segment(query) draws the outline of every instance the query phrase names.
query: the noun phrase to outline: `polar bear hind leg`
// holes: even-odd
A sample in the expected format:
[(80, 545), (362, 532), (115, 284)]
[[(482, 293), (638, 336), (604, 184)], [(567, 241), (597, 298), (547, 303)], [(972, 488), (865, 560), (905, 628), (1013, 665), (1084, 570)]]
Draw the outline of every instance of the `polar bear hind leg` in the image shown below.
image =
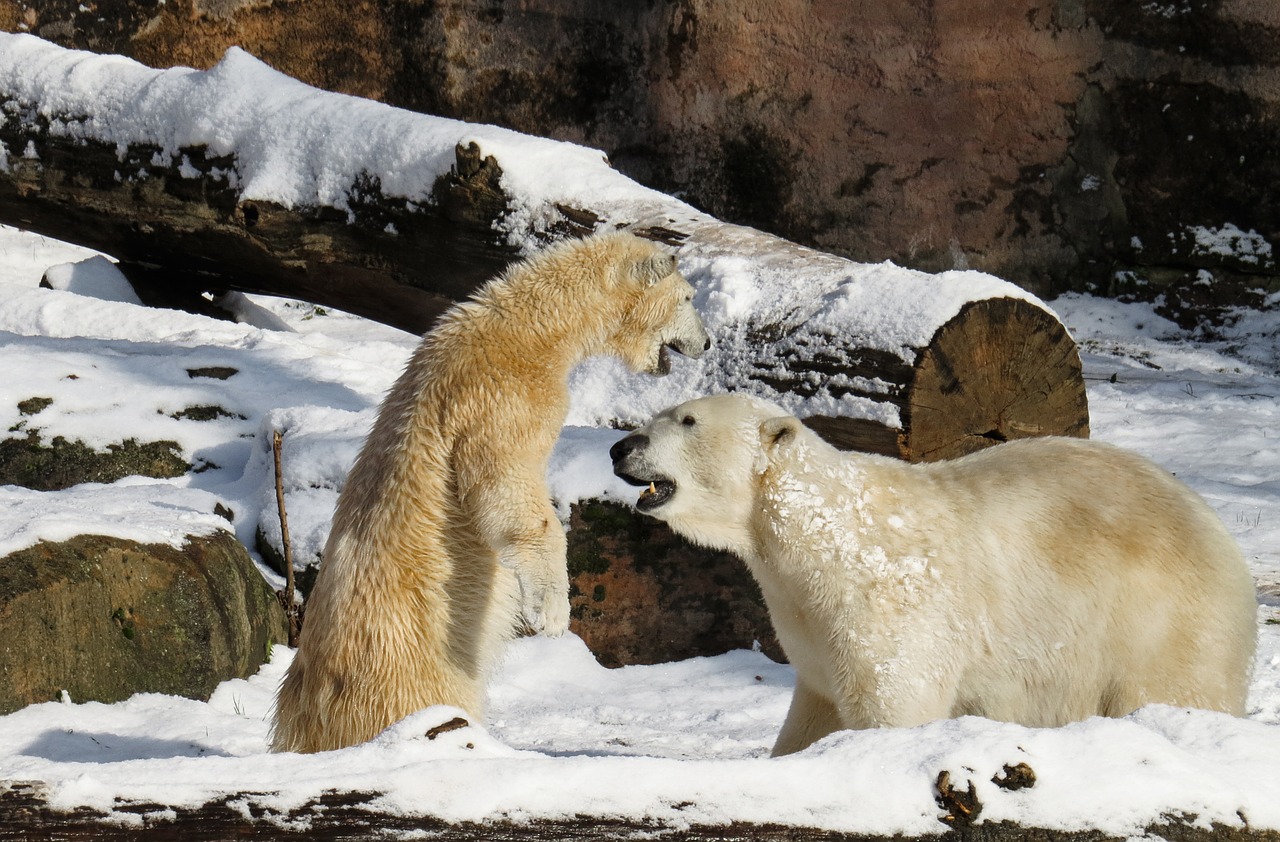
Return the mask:
[(830, 700), (812, 690), (798, 679), (786, 718), (771, 753), (775, 757), (791, 754), (842, 728), (838, 711)]

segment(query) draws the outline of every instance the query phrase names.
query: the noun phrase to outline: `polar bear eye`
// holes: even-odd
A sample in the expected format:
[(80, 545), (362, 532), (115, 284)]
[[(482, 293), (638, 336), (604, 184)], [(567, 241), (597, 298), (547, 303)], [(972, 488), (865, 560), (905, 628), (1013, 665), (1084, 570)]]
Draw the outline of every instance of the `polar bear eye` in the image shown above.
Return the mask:
[(696, 419), (691, 415), (687, 415), (683, 417), (681, 422), (683, 426), (690, 427), (696, 425)]

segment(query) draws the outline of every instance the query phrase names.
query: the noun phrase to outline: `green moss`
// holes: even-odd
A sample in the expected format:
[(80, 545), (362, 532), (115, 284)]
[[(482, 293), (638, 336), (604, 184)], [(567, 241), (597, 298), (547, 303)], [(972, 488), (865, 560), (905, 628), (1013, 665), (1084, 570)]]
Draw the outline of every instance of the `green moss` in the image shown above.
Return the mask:
[(571, 578), (581, 574), (602, 574), (608, 571), (610, 567), (610, 562), (603, 554), (601, 544), (594, 536), (589, 534), (576, 536), (570, 533), (567, 555), (567, 563), (568, 573)]
[(181, 449), (175, 441), (164, 441), (140, 443), (133, 439), (109, 445), (105, 452), (96, 450), (79, 441), (68, 441), (61, 436), (46, 444), (41, 441), (38, 430), (29, 430), (25, 436), (0, 440), (0, 484), (16, 485), (42, 491), (58, 490), (86, 482), (112, 483), (126, 476), (175, 477), (186, 473), (191, 467), (181, 456)]
[(123, 607), (118, 607), (111, 613), (111, 618), (119, 627), (124, 638), (129, 641), (133, 641), (136, 633), (131, 611), (126, 611)]
[(617, 504), (598, 501), (585, 501), (579, 505), (578, 513), (584, 524), (597, 534), (609, 535), (631, 539), (639, 537), (639, 531), (636, 527), (636, 514), (627, 508)]
[[(665, 527), (622, 504), (589, 499), (574, 505), (574, 527), (570, 530), (568, 551), (569, 573), (571, 577), (581, 573), (602, 574), (610, 569), (610, 560), (605, 551), (605, 546), (635, 554), (634, 563), (638, 569), (662, 565), (667, 562), (673, 549), (680, 545), (669, 540), (655, 540), (655, 536), (665, 533)], [(635, 553), (636, 548), (644, 546), (644, 553)]]
[(21, 415), (26, 416), (36, 415), (42, 411), (53, 403), (53, 399), (46, 397), (33, 397), (17, 403), (17, 407)]
[(172, 418), (179, 420), (189, 420), (203, 422), (212, 421), (222, 418), (230, 418), (240, 420), (245, 420), (245, 416), (230, 411), (215, 405), (198, 405), (188, 407), (171, 415)]

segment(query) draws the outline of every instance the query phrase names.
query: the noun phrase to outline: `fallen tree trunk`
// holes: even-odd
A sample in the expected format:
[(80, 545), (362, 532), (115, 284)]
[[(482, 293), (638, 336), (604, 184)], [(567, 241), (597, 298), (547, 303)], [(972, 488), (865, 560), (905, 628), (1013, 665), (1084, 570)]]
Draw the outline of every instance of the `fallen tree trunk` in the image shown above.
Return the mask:
[[(744, 389), (778, 400), (839, 446), (919, 460), (953, 457), (1007, 439), (1043, 434), (1088, 435), (1088, 413), (1077, 350), (1066, 330), (1041, 304), (1011, 285), (970, 271), (931, 277), (890, 266), (866, 267), (707, 217), (674, 199), (645, 190), (610, 169), (597, 152), (480, 126), (467, 126), (312, 89), (278, 75), (236, 50), (211, 71), (154, 71), (56, 47), (26, 36), (0, 35), (0, 136), (6, 155), (0, 171), (0, 221), (114, 254), (148, 303), (200, 302), (201, 294), (234, 290), (285, 296), (337, 307), (415, 332), (425, 331), (440, 312), (516, 257), (518, 245), (621, 226), (677, 247), (686, 275), (708, 295), (730, 268), (760, 305), (711, 325), (716, 346), (704, 362), (703, 391)], [(113, 80), (88, 94), (71, 82), (79, 72)], [(640, 417), (599, 419), (603, 423), (632, 424)], [(330, 173), (324, 155), (342, 159)]]
[[(573, 820), (537, 820), (521, 823), (506, 821), (449, 824), (438, 819), (391, 815), (377, 810), (377, 793), (328, 793), (283, 814), (260, 806), (253, 792), (230, 795), (196, 808), (151, 804), (116, 804), (112, 816), (85, 808), (70, 810), (52, 808), (43, 785), (37, 782), (0, 781), (0, 838), (104, 842), (150, 840), (296, 839), (317, 842), (349, 842), (400, 836), (424, 836), (442, 842), (459, 842), (482, 839), (492, 842), (606, 842), (660, 838), (672, 842), (907, 842), (915, 839), (954, 842), (1119, 842), (1120, 837), (1093, 830), (1072, 831), (1029, 827), (1008, 821), (943, 826), (936, 836), (887, 836), (773, 824), (743, 822), (720, 826), (699, 825), (672, 827), (650, 822), (583, 815)], [(1147, 828), (1147, 838), (1195, 842), (1280, 842), (1280, 835), (1274, 831), (1200, 825), (1168, 816)]]
[(341, 309), (415, 333), (423, 332), (441, 312), (511, 261), (516, 253), (472, 218), (496, 199), (483, 166), (470, 171), (463, 153), (457, 170), (439, 180), (428, 201), (411, 208), (382, 197), (375, 178), (350, 186), (354, 218), (332, 206), (289, 208), (272, 201), (245, 198), (226, 182), (235, 157), (210, 155), (206, 148), (181, 148), (171, 155), (151, 144), (130, 145), (119, 155), (113, 144), (51, 135), (39, 119), (31, 123), (14, 113), (8, 100), (0, 140), (7, 148), (27, 150), (27, 155), (10, 156), (8, 169), (0, 174), (0, 221), (112, 254), (145, 303), (200, 311), (204, 294), (231, 290), (295, 298)]

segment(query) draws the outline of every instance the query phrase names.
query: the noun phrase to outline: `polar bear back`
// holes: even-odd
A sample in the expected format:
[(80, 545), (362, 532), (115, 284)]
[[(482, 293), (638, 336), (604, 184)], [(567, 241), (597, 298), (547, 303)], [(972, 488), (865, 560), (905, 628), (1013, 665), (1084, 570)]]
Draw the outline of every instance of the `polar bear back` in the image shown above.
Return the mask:
[[(1019, 696), (1010, 689), (957, 699), (958, 706), (996, 718), (1052, 725), (1094, 714), (1121, 715), (1151, 701), (1242, 713), (1256, 631), (1254, 585), (1237, 547), (1215, 513), (1187, 487), (1148, 460), (1111, 446), (1069, 439), (1042, 439), (1011, 443), (938, 469), (939, 478), (953, 483), (959, 505), (971, 507), (969, 517), (986, 525), (1007, 569), (982, 576), (988, 591), (970, 596), (988, 611), (993, 626), (1001, 631), (1005, 658), (977, 662), (961, 687), (1023, 686), (1037, 680), (1044, 683), (1031, 710), (1002, 710)], [(1017, 657), (1024, 666), (1015, 672), (991, 667)]]
[[(877, 665), (883, 715), (910, 717), (910, 707), (894, 694), (915, 694), (922, 679), (955, 685), (947, 715), (973, 714), (1032, 725), (1056, 725), (1094, 715), (1122, 715), (1150, 701), (1242, 713), (1254, 643), (1256, 602), (1251, 578), (1234, 542), (1212, 510), (1184, 485), (1146, 459), (1103, 444), (1061, 437), (1018, 441), (945, 463), (908, 465), (889, 459), (840, 453), (808, 438), (794, 446), (808, 451), (798, 472), (828, 519), (832, 502), (857, 489), (844, 532), (855, 535), (856, 573), (845, 580), (844, 601), (867, 601), (845, 624), (861, 625), (864, 639), (898, 639), (897, 656)], [(789, 518), (793, 546), (814, 546), (814, 522), (796, 514), (794, 488)], [(839, 664), (848, 654), (796, 651), (794, 659)], [(791, 635), (793, 649), (807, 650), (806, 633)], [(896, 687), (891, 673), (898, 666), (911, 676)], [(774, 615), (786, 646), (788, 620)], [(844, 470), (815, 469), (825, 458)], [(813, 484), (824, 476), (832, 478), (828, 490)], [(832, 547), (834, 557), (851, 551), (846, 548)], [(904, 634), (918, 642), (901, 645)], [(830, 695), (848, 694), (832, 685)]]

